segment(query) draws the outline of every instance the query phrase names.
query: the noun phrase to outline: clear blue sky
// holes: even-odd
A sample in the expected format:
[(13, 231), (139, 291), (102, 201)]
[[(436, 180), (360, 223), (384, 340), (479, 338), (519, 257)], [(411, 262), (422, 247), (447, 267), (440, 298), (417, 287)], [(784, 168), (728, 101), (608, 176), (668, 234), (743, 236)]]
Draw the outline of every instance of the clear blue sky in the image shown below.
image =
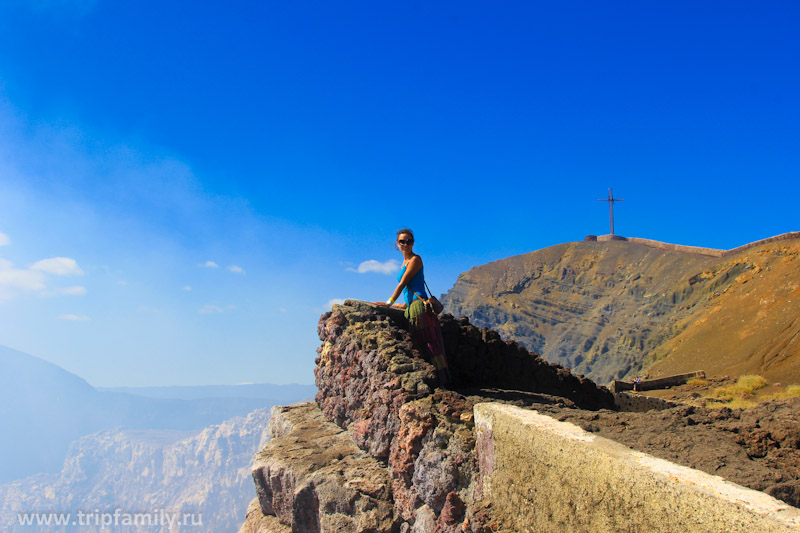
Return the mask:
[(317, 318), (337, 298), (386, 300), (394, 285), (394, 274), (357, 271), (366, 260), (379, 267), (400, 256), (392, 247), (395, 229), (412, 226), (434, 292), (446, 293), (461, 272), (479, 264), (608, 231), (606, 188), (626, 201), (617, 205), (616, 233), (690, 245), (726, 248), (800, 228), (797, 215), (800, 169), (800, 4), (793, 2), (525, 2), (247, 1), (10, 0), (0, 3), (0, 343), (39, 356), (102, 386), (312, 382)]

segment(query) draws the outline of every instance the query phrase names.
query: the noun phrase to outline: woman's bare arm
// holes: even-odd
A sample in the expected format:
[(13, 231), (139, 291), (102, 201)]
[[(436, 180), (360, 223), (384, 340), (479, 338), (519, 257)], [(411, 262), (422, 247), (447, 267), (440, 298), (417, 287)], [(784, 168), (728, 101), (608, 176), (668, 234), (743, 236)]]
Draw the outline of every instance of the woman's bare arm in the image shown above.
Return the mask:
[[(419, 271), (423, 266), (421, 258), (419, 255), (415, 255), (406, 265), (406, 270), (400, 281), (391, 296), (393, 301), (398, 299), (402, 293), (403, 289), (407, 286), (410, 281)], [(396, 307), (405, 307), (406, 304), (395, 304)], [(383, 302), (375, 302), (379, 304)]]

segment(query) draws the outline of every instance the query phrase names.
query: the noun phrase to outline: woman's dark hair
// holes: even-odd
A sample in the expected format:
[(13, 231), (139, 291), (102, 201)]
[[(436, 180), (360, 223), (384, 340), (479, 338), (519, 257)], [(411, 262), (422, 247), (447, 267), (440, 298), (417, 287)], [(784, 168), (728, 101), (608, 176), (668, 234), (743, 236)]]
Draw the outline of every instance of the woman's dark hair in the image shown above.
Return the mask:
[(413, 231), (407, 228), (399, 229), (396, 233), (396, 237), (399, 238), (401, 234), (407, 234), (411, 235), (412, 241), (414, 240), (414, 235)]

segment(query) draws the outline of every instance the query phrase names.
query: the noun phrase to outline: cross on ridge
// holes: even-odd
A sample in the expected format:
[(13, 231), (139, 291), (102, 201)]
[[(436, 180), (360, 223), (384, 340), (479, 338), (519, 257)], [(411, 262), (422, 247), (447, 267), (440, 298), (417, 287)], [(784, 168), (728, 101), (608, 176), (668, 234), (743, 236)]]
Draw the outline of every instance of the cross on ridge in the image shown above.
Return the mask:
[(625, 200), (621, 199), (615, 199), (613, 196), (613, 192), (610, 187), (608, 190), (608, 199), (600, 199), (597, 201), (605, 201), (609, 203), (610, 227), (610, 235), (614, 235), (614, 221), (613, 208), (614, 202), (623, 201)]

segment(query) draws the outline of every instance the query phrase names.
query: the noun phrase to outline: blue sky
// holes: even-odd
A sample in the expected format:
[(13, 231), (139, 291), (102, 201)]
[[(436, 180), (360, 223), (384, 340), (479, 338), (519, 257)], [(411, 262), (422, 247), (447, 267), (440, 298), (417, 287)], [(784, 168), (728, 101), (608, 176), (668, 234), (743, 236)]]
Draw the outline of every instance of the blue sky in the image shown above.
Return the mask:
[(795, 2), (384, 2), (193, 2), (102, 0), (13, 0), (0, 4), (0, 343), (45, 358), (99, 386), (312, 382), (317, 318), (333, 299), (385, 300), (393, 289), (394, 230), (412, 226), (434, 292), (446, 293), (461, 272), (489, 261), (608, 231), (606, 188), (626, 201), (616, 207), (616, 233), (690, 245), (728, 248), (799, 228), (796, 214), (800, 169), (800, 42), (797, 37), (800, 9)]

